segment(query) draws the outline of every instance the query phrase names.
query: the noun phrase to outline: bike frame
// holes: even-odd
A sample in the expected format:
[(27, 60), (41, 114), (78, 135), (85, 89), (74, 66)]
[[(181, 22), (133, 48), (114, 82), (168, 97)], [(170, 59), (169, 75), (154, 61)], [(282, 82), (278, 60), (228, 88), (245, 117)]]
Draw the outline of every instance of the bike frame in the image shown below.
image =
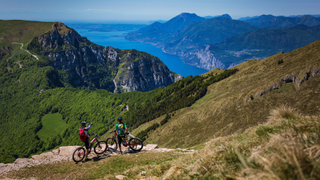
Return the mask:
[[(88, 155), (90, 153), (94, 142), (98, 139), (96, 135), (90, 142), (88, 151)], [(86, 149), (86, 148), (85, 147), (85, 149)]]
[[(132, 146), (135, 146), (135, 144), (129, 145), (129, 144), (126, 138), (125, 137), (127, 136), (124, 136), (123, 140), (124, 138), (124, 141), (122, 141), (122, 145), (125, 147), (130, 146), (128, 147)], [(116, 138), (117, 143), (118, 141), (119, 140), (115, 137), (117, 137), (117, 133), (115, 131), (113, 137), (115, 140)], [(124, 144), (125, 141), (126, 144)], [(119, 144), (119, 143), (118, 142), (118, 144)]]

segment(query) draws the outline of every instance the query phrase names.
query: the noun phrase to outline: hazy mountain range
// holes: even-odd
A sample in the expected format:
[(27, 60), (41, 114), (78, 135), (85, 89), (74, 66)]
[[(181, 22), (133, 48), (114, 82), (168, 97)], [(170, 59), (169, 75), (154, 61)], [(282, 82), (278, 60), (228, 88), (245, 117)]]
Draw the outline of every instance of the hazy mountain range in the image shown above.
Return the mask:
[[(248, 18), (243, 18), (242, 21), (238, 20), (234, 20), (227, 14), (216, 17), (210, 17), (202, 18), (194, 14), (183, 13), (164, 23), (157, 22), (142, 28), (137, 31), (129, 33), (126, 37), (129, 40), (150, 43), (160, 48), (165, 52), (170, 54), (177, 55), (187, 64), (210, 70), (216, 68), (227, 68), (244, 61), (255, 58), (261, 59), (277, 53), (281, 51), (288, 52), (319, 39), (318, 32), (318, 27), (312, 27), (320, 24), (320, 17), (308, 15), (289, 17), (268, 15), (264, 15)], [(218, 43), (222, 44), (226, 47), (228, 42), (232, 43), (228, 50), (218, 50), (213, 51), (213, 44)], [(237, 50), (230, 48), (237, 47)], [(306, 25), (304, 26), (296, 26), (298, 25)], [(216, 45), (218, 48), (220, 45)]]

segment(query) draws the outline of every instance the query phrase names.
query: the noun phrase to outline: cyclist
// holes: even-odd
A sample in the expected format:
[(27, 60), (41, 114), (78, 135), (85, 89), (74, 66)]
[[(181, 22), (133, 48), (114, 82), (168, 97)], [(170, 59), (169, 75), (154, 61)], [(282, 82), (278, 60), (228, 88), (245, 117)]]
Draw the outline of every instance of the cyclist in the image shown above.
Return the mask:
[(126, 123), (122, 122), (122, 117), (118, 117), (117, 119), (119, 123), (117, 124), (116, 124), (115, 128), (117, 133), (117, 137), (120, 151), (121, 154), (123, 154), (122, 150), (121, 149), (121, 145), (122, 139), (128, 131), (128, 127), (127, 129)]
[(85, 142), (86, 151), (85, 154), (85, 158), (86, 162), (88, 160), (87, 155), (88, 157), (88, 150), (90, 147), (90, 137), (88, 131), (91, 127), (93, 124), (92, 122), (89, 126), (86, 126), (86, 121), (82, 121), (81, 123), (82, 127), (79, 131), (84, 130), (85, 139), (84, 143)]

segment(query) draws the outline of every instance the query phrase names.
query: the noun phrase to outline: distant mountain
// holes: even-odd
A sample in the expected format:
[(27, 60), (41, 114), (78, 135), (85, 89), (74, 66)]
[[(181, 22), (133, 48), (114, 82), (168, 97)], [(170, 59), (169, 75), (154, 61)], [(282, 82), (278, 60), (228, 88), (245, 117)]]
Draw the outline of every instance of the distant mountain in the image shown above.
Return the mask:
[(203, 19), (205, 18), (200, 17), (193, 13), (183, 13), (171, 19), (167, 22), (165, 23), (161, 26), (161, 30), (165, 31), (166, 32), (173, 33), (184, 28), (184, 27), (192, 22), (202, 22), (206, 20), (207, 19)]
[(291, 15), (286, 17), (299, 17), (303, 16), (308, 15), (315, 17), (320, 17), (320, 14), (306, 14), (302, 15)]
[[(184, 58), (187, 63), (192, 63), (206, 67), (210, 67), (217, 65), (217, 61), (223, 68), (231, 67), (244, 61), (252, 59), (262, 59), (280, 52), (289, 52), (293, 50), (304, 46), (319, 39), (320, 39), (320, 25), (312, 27), (309, 27), (305, 25), (298, 25), (288, 29), (260, 29), (256, 31), (249, 32), (241, 35), (231, 37), (226, 39), (221, 42), (208, 45), (194, 51), (187, 53)], [(197, 57), (201, 57), (197, 61)], [(191, 62), (187, 62), (191, 60)]]
[(66, 23), (67, 26), (72, 27), (75, 29), (85, 29), (91, 31), (99, 31), (103, 32), (118, 31), (139, 30), (137, 29), (139, 29), (148, 25), (143, 24), (104, 24), (98, 23), (100, 24), (92, 23)]
[[(220, 68), (223, 66), (218, 62), (214, 65), (207, 66), (207, 62), (201, 65), (192, 62), (197, 61), (202, 58), (188, 59), (185, 58), (189, 51), (200, 49), (205, 45), (212, 43), (216, 43), (232, 36), (241, 34), (259, 29), (259, 28), (242, 21), (232, 20), (228, 14), (218, 17), (205, 20), (206, 19), (198, 17), (194, 14), (188, 14), (184, 13), (175, 17), (164, 24), (156, 23), (143, 28), (135, 32), (130, 33), (126, 36), (127, 40), (144, 42), (152, 44), (160, 48), (165, 52), (171, 54), (180, 56), (184, 61), (185, 63), (206, 69), (210, 69), (218, 67)], [(188, 24), (185, 22), (191, 22)], [(180, 28), (184, 25), (184, 28)], [(168, 29), (171, 28), (171, 31)]]
[(212, 16), (206, 16), (203, 18), (208, 19), (219, 17), (224, 17), (232, 19), (232, 17), (228, 14), (222, 14), (224, 15)]
[(174, 54), (179, 54), (180, 51), (184, 52), (193, 49), (198, 48), (210, 43), (214, 43), (218, 42), (235, 35), (239, 35), (248, 32), (257, 30), (258, 28), (244, 22), (230, 19), (225, 17), (218, 17), (214, 18), (201, 22), (193, 22), (188, 25), (183, 29), (175, 34), (175, 36), (168, 42), (163, 47), (165, 51)]
[(303, 24), (309, 26), (315, 26), (320, 24), (320, 17), (315, 17), (310, 15), (306, 15), (298, 17), (286, 17), (282, 16), (264, 15), (259, 16), (259, 17), (246, 20), (243, 20), (246, 22), (254, 26), (256, 26), (260, 28), (279, 29), (287, 28), (292, 27), (296, 25)]
[(149, 21), (149, 24), (152, 24), (156, 22), (163, 23), (168, 22), (164, 20), (156, 20), (154, 21)]
[[(209, 70), (216, 68), (227, 68), (249, 59), (262, 59), (281, 51), (287, 52), (305, 45), (319, 39), (319, 32), (320, 18), (308, 15), (297, 17), (289, 17), (268, 15), (264, 15), (257, 17), (251, 17), (244, 21), (232, 20), (230, 16), (226, 14), (225, 17), (217, 17), (205, 20), (197, 18), (190, 18), (200, 20), (191, 22), (182, 29), (182, 22), (176, 21), (187, 14), (182, 14), (165, 23), (168, 24), (164, 29), (164, 24), (156, 23), (131, 33), (126, 37), (128, 40), (144, 42), (152, 44), (160, 48), (166, 53), (179, 56), (185, 63), (201, 68)], [(171, 30), (167, 29), (175, 22), (178, 24), (177, 28)], [(191, 14), (195, 17), (198, 16)]]
[(246, 17), (242, 17), (236, 20), (244, 21), (255, 18), (258, 18), (260, 16), (250, 16)]
[(200, 17), (195, 14), (185, 13), (183, 13), (171, 19), (165, 23), (156, 22), (146, 27), (142, 28), (137, 31), (129, 33), (126, 38), (129, 40), (134, 41), (138, 41), (150, 43), (156, 45), (161, 45), (172, 37), (175, 32), (180, 30), (184, 28), (184, 27), (192, 22), (202, 22), (206, 20), (205, 18)]

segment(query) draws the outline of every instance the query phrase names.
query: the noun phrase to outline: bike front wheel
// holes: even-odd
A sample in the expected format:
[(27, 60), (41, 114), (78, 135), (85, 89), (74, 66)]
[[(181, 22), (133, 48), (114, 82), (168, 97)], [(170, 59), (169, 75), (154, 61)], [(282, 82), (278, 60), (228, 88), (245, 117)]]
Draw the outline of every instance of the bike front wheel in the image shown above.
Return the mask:
[(143, 143), (142, 140), (141, 140), (138, 138), (131, 138), (129, 141), (129, 146), (132, 150), (136, 151), (140, 151), (143, 147)]
[(82, 161), (84, 159), (85, 155), (85, 149), (84, 147), (81, 147), (77, 148), (74, 152), (72, 156), (73, 161), (77, 163), (78, 162)]
[(110, 137), (106, 139), (106, 143), (108, 147), (109, 152), (110, 151), (115, 151), (113, 152), (117, 151), (117, 143), (115, 139), (114, 138), (110, 138)]
[(108, 148), (108, 146), (105, 141), (99, 141), (95, 144), (94, 148), (94, 152), (97, 154), (101, 154), (105, 152)]

